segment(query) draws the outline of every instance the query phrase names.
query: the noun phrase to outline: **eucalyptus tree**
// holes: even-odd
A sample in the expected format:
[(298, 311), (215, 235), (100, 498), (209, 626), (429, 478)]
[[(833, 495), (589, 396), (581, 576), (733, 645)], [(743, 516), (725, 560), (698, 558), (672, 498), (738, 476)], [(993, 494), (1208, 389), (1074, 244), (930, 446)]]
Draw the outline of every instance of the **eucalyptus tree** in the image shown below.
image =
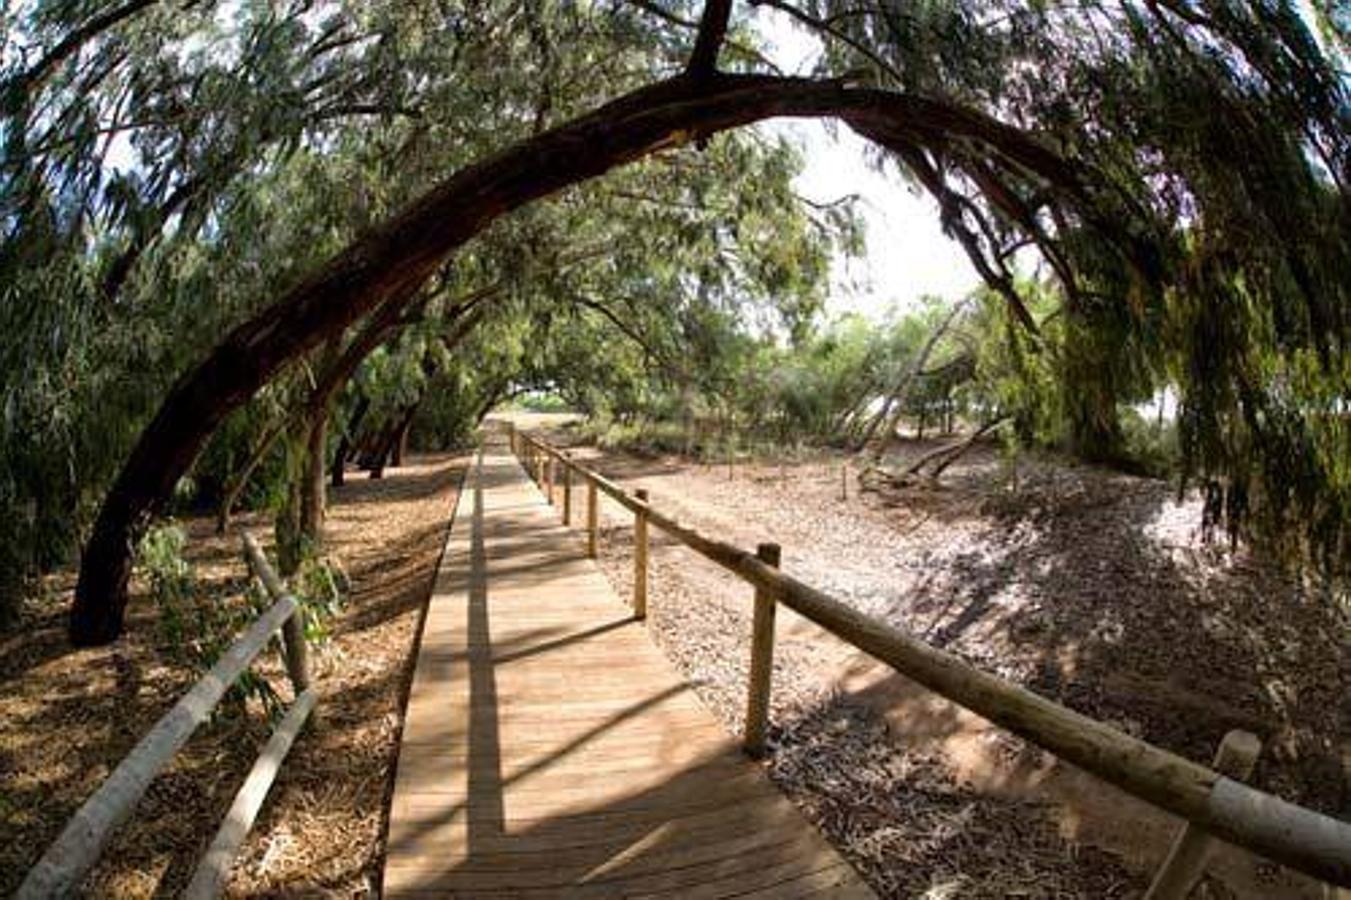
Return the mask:
[[(506, 214), (615, 169), (772, 116), (831, 117), (867, 137), (939, 201), (947, 229), (968, 249), (982, 274), (1028, 330), (1035, 326), (1008, 275), (1008, 261), (1021, 245), (1035, 248), (1060, 279), (1067, 314), (1096, 336), (1117, 327), (1150, 366), (1162, 359), (1184, 390), (1184, 441), (1197, 474), (1215, 484), (1216, 508), (1237, 522), (1247, 514), (1274, 526), (1296, 514), (1304, 548), (1332, 564), (1347, 558), (1347, 435), (1339, 423), (1345, 401), (1348, 289), (1347, 100), (1341, 79), (1289, 1), (1242, 6), (1221, 0), (1058, 5), (940, 0), (915, 6), (826, 3), (799, 8), (773, 2), (816, 30), (828, 48), (820, 71), (811, 77), (786, 77), (765, 69), (731, 14), (731, 0), (711, 0), (700, 12), (682, 6), (350, 3), (359, 27), (341, 54), (355, 86), (368, 70), (396, 88), (380, 98), (410, 109), (435, 97), (454, 115), (420, 129), (391, 107), (387, 132), (407, 138), (392, 147), (436, 150), (397, 187), (374, 224), (318, 266), (296, 259), (235, 327), (170, 388), (105, 498), (83, 558), (71, 636), (81, 644), (114, 638), (121, 627), (131, 540), (171, 491), (217, 425), (281, 370), (381, 309), (406, 307), (420, 286)], [(116, 192), (67, 190), (62, 168), (39, 160), (21, 165), (6, 222), (22, 220), (27, 247), (75, 222), (71, 198), (116, 196)], [(59, 148), (27, 140), (50, 121), (39, 97), (50, 88), (23, 75), (5, 135), (17, 160)], [(244, 4), (245, 34), (272, 34), (264, 24), (281, 20), (312, 47), (326, 29), (303, 4), (290, 18)], [(232, 120), (230, 104), (165, 109), (167, 123)], [(81, 4), (51, 4), (70, 13), (60, 33), (77, 37), (96, 28), (98, 14)], [(65, 38), (36, 18), (23, 29), (44, 56), (57, 56)], [(159, 13), (149, 4), (100, 32), (111, 46)], [(99, 65), (94, 53), (64, 56), (61, 72), (118, 64), (116, 50)], [(58, 275), (73, 285), (93, 254), (82, 249)], [(193, 56), (179, 47), (149, 67), (158, 74)], [(326, 131), (317, 128), (294, 145), (320, 146)], [(78, 73), (65, 81), (67, 98), (84, 92)], [(220, 13), (206, 4), (188, 7), (188, 17)], [(1345, 37), (1332, 9), (1321, 7), (1332, 30)], [(262, 84), (255, 70), (244, 64), (242, 81)], [(158, 233), (178, 232), (172, 215)], [(1106, 401), (1085, 391), (1089, 408)]]
[(1031, 243), (1058, 278), (1064, 316), (1063, 395), (1075, 445), (1086, 456), (1112, 459), (1119, 451), (1118, 405), (1141, 399), (1162, 380), (1180, 388), (1182, 446), (1187, 472), (1206, 483), (1214, 518), (1236, 527), (1247, 521), (1263, 526), (1263, 536), (1345, 575), (1351, 490), (1345, 459), (1351, 458), (1351, 437), (1340, 423), (1351, 384), (1346, 362), (1351, 308), (1351, 128), (1345, 68), (1350, 20), (1336, 4), (1313, 0), (1307, 22), (1296, 3), (1171, 0), (1053, 4), (967, 0), (914, 4), (755, 0), (795, 18), (824, 37), (823, 73), (856, 70), (886, 87), (998, 112), (1004, 122), (1036, 129), (1045, 144), (1091, 168), (1095, 184), (1119, 198), (1121, 216), (1139, 250), (1128, 265), (1021, 171), (955, 140), (902, 151), (900, 164), (940, 201), (946, 227), (1025, 324), (1033, 325), (1006, 260)]

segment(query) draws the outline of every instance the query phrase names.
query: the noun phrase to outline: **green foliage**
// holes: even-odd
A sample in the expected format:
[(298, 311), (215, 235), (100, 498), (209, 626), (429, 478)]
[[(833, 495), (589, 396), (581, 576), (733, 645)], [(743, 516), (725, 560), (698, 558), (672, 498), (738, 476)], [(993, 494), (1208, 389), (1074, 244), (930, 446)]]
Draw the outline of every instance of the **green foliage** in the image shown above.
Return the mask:
[[(1285, 555), (1341, 572), (1351, 557), (1347, 346), (1351, 331), (1351, 173), (1344, 14), (1323, 0), (1311, 4), (1324, 48), (1289, 0), (1051, 4), (1018, 0), (932, 0), (903, 7), (806, 0), (799, 14), (831, 21), (819, 72), (961, 104), (1028, 131), (1070, 159), (1084, 197), (1071, 198), (996, 152), (977, 158), (963, 142), (942, 141), (886, 160), (941, 201), (945, 228), (965, 243), (994, 289), (936, 350), (930, 370), (895, 399), (913, 422), (948, 408), (974, 419), (1012, 410), (1020, 438), (1118, 464), (1169, 458), (1131, 411), (1166, 386), (1181, 399), (1176, 443), (1187, 482), (1206, 486), (1218, 524), (1259, 534)], [(0, 13), (0, 616), (40, 573), (71, 560), (110, 481), (169, 386), (236, 324), (448, 173), (680, 67), (690, 31), (634, 5), (348, 0), (324, 4), (125, 4), (126, 15), (92, 29), (109, 5), (88, 0), (35, 0)], [(763, 134), (726, 134), (699, 150), (667, 151), (499, 221), (446, 265), (337, 399), (331, 434), (380, 426), (418, 410), (417, 439), (429, 447), (462, 443), (487, 408), (522, 391), (542, 392), (621, 425), (679, 421), (684, 431), (789, 442), (854, 440), (916, 356), (942, 310), (938, 303), (871, 329), (859, 320), (820, 324), (831, 257), (860, 250), (860, 222), (850, 203), (815, 208), (795, 197), (798, 151)], [(303, 402), (329, 350), (351, 346), (364, 322), (333, 347), (298, 361), (216, 434), (190, 480), (196, 503), (216, 499), (264, 435)], [(248, 503), (281, 505), (297, 471), (280, 444), (253, 475)], [(1053, 280), (1016, 279), (1015, 253), (1030, 244)], [(1040, 338), (1009, 328), (1010, 292), (1042, 323)], [(471, 334), (454, 335), (463, 306), (481, 294)], [(727, 47), (723, 65), (755, 68), (753, 54)]]
[[(162, 653), (197, 676), (205, 674), (257, 616), (266, 611), (275, 602), (255, 579), (240, 596), (205, 587), (198, 579), (190, 562), (184, 558), (188, 537), (183, 528), (169, 519), (149, 529), (137, 549), (137, 568), (149, 585), (149, 594), (158, 611), (157, 627)], [(320, 647), (329, 640), (328, 624), (342, 609), (350, 584), (343, 569), (331, 560), (308, 553), (292, 582), (304, 625), (303, 632), (308, 643)], [(258, 702), (270, 717), (282, 711), (281, 698), (266, 678), (250, 668), (231, 686), (220, 707), (229, 717), (242, 715), (249, 700)]]
[(345, 571), (333, 557), (308, 552), (302, 559), (299, 570), (292, 580), (296, 597), (300, 603), (304, 626), (303, 631), (307, 642), (318, 647), (327, 644), (330, 638), (329, 623), (344, 607), (351, 584)]
[[(196, 578), (190, 563), (182, 557), (188, 539), (184, 530), (170, 520), (149, 529), (138, 547), (137, 565), (149, 582), (151, 598), (157, 607), (159, 639), (168, 657), (197, 676), (205, 674), (254, 618), (272, 605), (260, 589), (251, 588), (238, 603), (203, 588)], [(267, 680), (250, 667), (229, 689), (218, 710), (229, 716), (241, 716), (249, 699), (259, 702), (269, 716), (276, 715), (282, 705), (280, 698)]]

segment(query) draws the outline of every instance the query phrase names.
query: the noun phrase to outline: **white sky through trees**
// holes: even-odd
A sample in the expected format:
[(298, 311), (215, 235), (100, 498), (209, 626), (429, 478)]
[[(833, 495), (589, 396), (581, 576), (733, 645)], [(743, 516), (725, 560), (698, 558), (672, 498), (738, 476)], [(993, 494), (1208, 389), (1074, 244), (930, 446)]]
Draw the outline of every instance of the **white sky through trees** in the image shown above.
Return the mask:
[[(826, 310), (831, 313), (855, 311), (880, 320), (892, 305), (903, 310), (928, 293), (953, 299), (964, 295), (979, 285), (979, 278), (959, 245), (942, 234), (937, 204), (927, 195), (918, 195), (908, 187), (894, 170), (880, 172), (866, 160), (867, 142), (845, 127), (833, 128), (818, 120), (778, 121), (757, 126), (767, 133), (787, 135), (800, 145), (805, 157), (805, 169), (795, 184), (800, 194), (813, 202), (829, 202), (853, 193), (861, 198), (859, 211), (866, 223), (866, 256), (855, 260), (836, 259), (833, 264), (831, 291)], [(808, 73), (821, 48), (817, 39), (774, 10), (759, 8), (752, 22), (767, 42), (766, 54), (787, 73)]]

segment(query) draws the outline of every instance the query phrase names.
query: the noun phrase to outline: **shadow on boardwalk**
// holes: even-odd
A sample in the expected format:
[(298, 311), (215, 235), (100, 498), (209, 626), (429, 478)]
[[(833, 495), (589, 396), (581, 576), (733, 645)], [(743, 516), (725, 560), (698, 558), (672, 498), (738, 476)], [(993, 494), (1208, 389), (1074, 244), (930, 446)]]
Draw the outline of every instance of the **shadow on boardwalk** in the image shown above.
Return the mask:
[(628, 896), (639, 893), (687, 897), (734, 895), (872, 897), (853, 872), (722, 733), (618, 600), (593, 564), (582, 558), (578, 539), (552, 522), (552, 514), (512, 461), (496, 456), (486, 461), (467, 499), (473, 512), (452, 537), (427, 620), (409, 710), (391, 816), (384, 885), (386, 896)]

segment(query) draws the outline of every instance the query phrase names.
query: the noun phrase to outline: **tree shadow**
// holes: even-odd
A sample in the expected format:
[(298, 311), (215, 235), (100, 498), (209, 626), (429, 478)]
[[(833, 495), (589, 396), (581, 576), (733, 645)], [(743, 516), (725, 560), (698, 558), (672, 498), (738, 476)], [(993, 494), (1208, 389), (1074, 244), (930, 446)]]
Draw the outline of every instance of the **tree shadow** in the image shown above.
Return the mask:
[[(464, 690), (467, 715), (405, 733), (399, 776), (411, 786), (393, 802), (402, 804), (390, 824), (385, 896), (421, 893), (475, 896), (625, 896), (649, 890), (675, 896), (721, 895), (759, 890), (803, 893), (847, 884), (854, 876), (730, 742), (718, 734), (710, 716), (703, 731), (652, 732), (667, 720), (651, 716), (676, 701), (697, 709), (688, 685), (675, 678), (623, 686), (600, 714), (580, 711), (586, 706), (539, 713), (538, 728), (514, 725), (524, 744), (503, 746), (503, 725), (529, 697), (501, 695), (499, 673), (527, 661), (541, 672), (576, 656), (558, 656), (605, 640), (619, 628), (638, 628), (628, 616), (593, 624), (581, 620), (563, 629), (514, 628), (515, 640), (494, 639), (488, 585), (501, 578), (515, 591), (548, 587), (564, 563), (577, 564), (581, 549), (559, 541), (558, 526), (534, 521), (484, 524), (483, 484), (476, 484), (466, 572), (438, 588), (464, 594), (464, 650), (442, 648), (427, 658), (422, 692)], [(602, 669), (559, 670), (559, 676), (583, 683), (607, 677)], [(542, 536), (550, 551), (524, 555), (527, 537), (538, 543)], [(489, 574), (485, 541), (494, 543), (494, 560)]]
[[(1255, 731), (1269, 746), (1255, 780), (1293, 799), (1332, 812), (1347, 808), (1348, 795), (1335, 738), (1350, 732), (1351, 706), (1343, 689), (1351, 660), (1339, 614), (1274, 571), (1250, 560), (1228, 565), (1197, 565), (1193, 550), (1170, 547), (1153, 532), (1175, 507), (1171, 485), (1124, 476), (1097, 481), (1092, 490), (1046, 491), (1025, 514), (1026, 497), (991, 509), (995, 522), (981, 551), (954, 554), (943, 563), (943, 578), (923, 578), (907, 597), (892, 599), (884, 617), (989, 668), (1000, 669), (1040, 693), (1194, 759), (1208, 759), (1223, 733), (1236, 726)], [(1278, 618), (1270, 615), (1272, 596), (1280, 596)]]

